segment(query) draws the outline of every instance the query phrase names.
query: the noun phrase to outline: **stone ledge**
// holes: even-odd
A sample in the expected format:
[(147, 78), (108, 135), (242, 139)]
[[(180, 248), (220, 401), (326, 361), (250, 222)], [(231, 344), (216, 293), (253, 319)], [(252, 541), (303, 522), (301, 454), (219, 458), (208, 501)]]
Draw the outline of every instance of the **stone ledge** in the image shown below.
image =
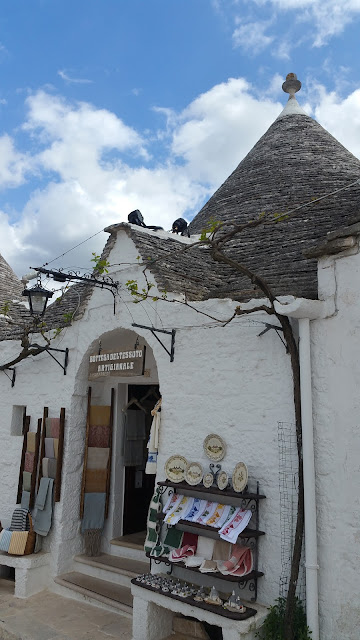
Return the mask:
[(10, 555), (5, 552), (0, 552), (0, 565), (3, 565), (20, 569), (29, 569), (44, 566), (48, 564), (50, 559), (50, 554), (46, 552), (40, 552), (36, 554), (32, 554), (25, 556), (20, 556)]

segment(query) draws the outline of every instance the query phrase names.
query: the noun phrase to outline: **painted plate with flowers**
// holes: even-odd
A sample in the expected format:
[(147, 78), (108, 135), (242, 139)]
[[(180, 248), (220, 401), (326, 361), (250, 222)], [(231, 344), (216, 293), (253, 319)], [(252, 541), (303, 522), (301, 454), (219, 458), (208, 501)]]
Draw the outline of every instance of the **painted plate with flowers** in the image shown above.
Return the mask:
[(202, 481), (203, 477), (203, 471), (202, 467), (199, 463), (195, 462), (190, 462), (187, 466), (185, 473), (185, 479), (188, 484), (194, 486), (198, 484)]
[(182, 456), (178, 455), (173, 455), (166, 461), (165, 466), (165, 471), (167, 479), (173, 482), (180, 482), (184, 480), (185, 476), (185, 472), (188, 465), (187, 459)]
[(248, 480), (248, 470), (246, 464), (240, 461), (235, 467), (232, 476), (232, 482), (233, 488), (235, 492), (242, 492), (245, 488), (247, 484)]
[(226, 447), (225, 443), (221, 437), (215, 434), (211, 434), (206, 437), (203, 445), (206, 456), (213, 461), (218, 462), (223, 459), (226, 453)]

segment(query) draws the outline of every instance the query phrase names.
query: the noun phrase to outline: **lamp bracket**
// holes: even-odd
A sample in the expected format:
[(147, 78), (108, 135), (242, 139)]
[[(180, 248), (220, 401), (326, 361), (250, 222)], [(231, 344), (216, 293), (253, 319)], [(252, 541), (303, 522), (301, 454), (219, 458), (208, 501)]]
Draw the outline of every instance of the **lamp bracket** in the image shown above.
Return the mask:
[[(16, 371), (15, 367), (9, 367), (6, 369), (2, 369), (2, 370), (9, 379), (11, 382), (11, 387), (14, 387), (15, 383), (16, 375)], [(12, 371), (12, 376), (11, 376), (6, 373), (7, 369), (8, 371)]]
[(258, 338), (262, 336), (266, 333), (271, 330), (274, 330), (285, 347), (288, 353), (288, 349), (286, 344), (282, 337), (281, 338), (280, 332), (283, 332), (283, 328), (280, 326), (273, 325), (269, 323), (263, 323), (266, 327), (263, 331), (258, 334)]
[[(46, 347), (45, 350), (59, 365), (63, 370), (65, 376), (66, 375), (68, 362), (69, 349), (68, 348), (64, 349), (59, 349), (48, 347)], [(64, 364), (60, 364), (62, 363), (51, 353), (50, 354), (51, 351), (60, 352), (65, 354), (64, 357)]]
[[(142, 325), (133, 322), (131, 326), (145, 329), (150, 331), (158, 341), (166, 352), (170, 357), (170, 362), (174, 362), (175, 344), (175, 336), (176, 332), (175, 328), (170, 331)], [(171, 343), (170, 350), (168, 349), (156, 334), (157, 333), (162, 333), (167, 334), (171, 336)]]

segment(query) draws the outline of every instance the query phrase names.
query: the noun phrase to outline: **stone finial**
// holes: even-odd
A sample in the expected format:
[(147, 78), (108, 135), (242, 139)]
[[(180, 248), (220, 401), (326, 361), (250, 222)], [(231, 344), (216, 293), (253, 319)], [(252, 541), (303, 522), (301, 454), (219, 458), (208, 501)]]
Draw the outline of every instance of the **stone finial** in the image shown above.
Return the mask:
[(286, 77), (286, 79), (282, 86), (283, 91), (289, 94), (289, 99), (294, 98), (295, 98), (295, 93), (299, 91), (301, 88), (301, 82), (297, 79), (297, 75), (293, 73), (289, 73)]

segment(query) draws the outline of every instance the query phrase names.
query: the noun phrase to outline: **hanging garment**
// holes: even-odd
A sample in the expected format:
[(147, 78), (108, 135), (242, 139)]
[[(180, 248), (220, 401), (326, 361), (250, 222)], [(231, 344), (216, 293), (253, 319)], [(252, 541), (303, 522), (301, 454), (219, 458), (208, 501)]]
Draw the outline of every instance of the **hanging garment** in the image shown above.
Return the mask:
[(91, 406), (90, 409), (89, 422), (91, 426), (100, 426), (104, 425), (109, 426), (110, 422), (111, 406)]
[(106, 469), (108, 464), (110, 448), (89, 447), (87, 451), (87, 469)]
[(239, 510), (233, 518), (219, 530), (219, 534), (221, 538), (228, 541), (232, 543), (236, 543), (237, 538), (240, 534), (247, 526), (252, 516), (252, 511), (248, 510)]
[(36, 433), (34, 432), (28, 432), (27, 435), (27, 451), (30, 452), (35, 453), (36, 445)]
[(158, 522), (157, 515), (161, 510), (161, 497), (160, 488), (158, 487), (155, 492), (151, 500), (149, 507), (147, 522), (147, 534), (145, 542), (144, 547), (145, 552), (151, 552), (152, 548), (156, 546), (158, 541), (158, 535), (157, 526)]
[(105, 493), (107, 484), (107, 469), (86, 469), (85, 480), (85, 493)]
[(144, 441), (146, 438), (145, 413), (141, 411), (130, 410), (125, 413), (124, 461), (125, 466), (142, 466), (144, 463)]
[(105, 513), (106, 493), (84, 493), (84, 513), (81, 526), (81, 531), (83, 534), (85, 530), (102, 529), (104, 525)]
[(151, 474), (155, 475), (157, 471), (157, 463), (158, 449), (160, 426), (161, 420), (161, 416), (160, 412), (155, 412), (151, 426), (149, 441), (147, 445), (148, 452), (148, 456), (145, 471), (146, 474), (151, 475)]
[(42, 536), (46, 536), (51, 528), (53, 505), (53, 486), (54, 480), (50, 478), (43, 478), (40, 479), (40, 484), (35, 504), (36, 511), (34, 519), (34, 531)]

